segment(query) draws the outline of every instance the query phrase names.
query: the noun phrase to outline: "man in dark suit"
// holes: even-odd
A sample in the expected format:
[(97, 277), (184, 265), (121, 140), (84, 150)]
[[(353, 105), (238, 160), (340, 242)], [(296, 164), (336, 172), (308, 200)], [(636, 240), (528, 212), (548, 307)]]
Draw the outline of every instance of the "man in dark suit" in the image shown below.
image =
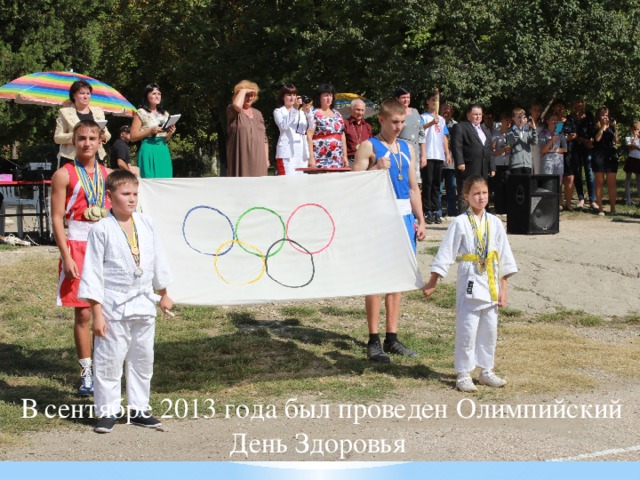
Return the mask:
[(482, 122), (482, 107), (476, 104), (470, 106), (467, 110), (467, 121), (460, 122), (452, 132), (452, 152), (456, 167), (462, 174), (463, 179), (473, 174), (480, 175), (486, 179), (490, 176), (493, 177), (496, 171), (495, 162), (492, 152), (492, 134)]

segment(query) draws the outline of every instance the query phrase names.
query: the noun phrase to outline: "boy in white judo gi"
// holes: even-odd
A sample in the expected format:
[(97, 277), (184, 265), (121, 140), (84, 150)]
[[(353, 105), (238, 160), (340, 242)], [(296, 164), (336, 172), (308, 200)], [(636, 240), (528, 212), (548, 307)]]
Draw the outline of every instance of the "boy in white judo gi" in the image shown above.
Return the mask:
[(108, 216), (96, 224), (89, 235), (79, 293), (91, 306), (95, 339), (94, 354), (94, 399), (98, 421), (94, 429), (97, 433), (107, 433), (112, 430), (118, 418), (122, 416), (121, 397), (121, 378), (126, 360), (127, 421), (134, 424), (154, 429), (162, 423), (150, 414), (150, 384), (153, 372), (156, 301), (164, 312), (169, 312), (174, 303), (167, 294), (166, 287), (171, 281), (171, 273), (164, 250), (151, 218), (135, 211), (138, 199), (138, 178), (127, 170), (116, 170), (107, 177), (106, 190), (112, 207)]
[(497, 339), (498, 308), (507, 305), (507, 278), (518, 271), (502, 222), (495, 216), (485, 211), (489, 196), (487, 181), (479, 175), (472, 175), (466, 179), (463, 185), (463, 196), (469, 206), (468, 210), (456, 218), (448, 229), (432, 265), (430, 279), (422, 289), (426, 298), (434, 293), (438, 279), (446, 275), (449, 268), (455, 261), (459, 262), (456, 290), (456, 325), (454, 367), (457, 373), (456, 388), (463, 392), (477, 391), (470, 374), (478, 365), (481, 369), (478, 383), (492, 387), (503, 387), (507, 382), (493, 372)]

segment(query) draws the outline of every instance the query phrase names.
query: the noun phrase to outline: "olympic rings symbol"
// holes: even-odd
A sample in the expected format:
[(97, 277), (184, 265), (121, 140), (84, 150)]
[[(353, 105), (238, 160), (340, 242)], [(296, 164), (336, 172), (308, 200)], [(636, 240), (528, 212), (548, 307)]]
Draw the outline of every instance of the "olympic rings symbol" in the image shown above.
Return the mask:
[[(315, 275), (315, 265), (314, 256), (326, 251), (333, 243), (336, 229), (334, 220), (330, 212), (322, 205), (315, 203), (307, 203), (298, 205), (285, 221), (281, 215), (269, 208), (257, 206), (248, 209), (240, 215), (234, 224), (229, 216), (219, 209), (208, 205), (198, 205), (187, 211), (182, 223), (182, 232), (186, 245), (197, 253), (214, 258), (214, 269), (217, 275), (225, 284), (237, 286), (254, 284), (266, 276), (276, 283), (287, 288), (301, 288), (311, 284)], [(250, 256), (242, 260), (237, 255), (225, 262), (223, 257), (232, 255), (233, 251), (246, 253)], [(301, 254), (309, 260), (306, 268), (299, 265), (299, 255), (293, 254)], [(307, 246), (294, 239), (303, 239)], [(228, 238), (219, 242), (215, 240), (211, 241), (211, 237), (218, 240)], [(217, 247), (211, 247), (212, 243), (219, 243)], [(303, 279), (298, 278), (300, 274), (304, 275)], [(233, 249), (237, 245), (240, 249)]]

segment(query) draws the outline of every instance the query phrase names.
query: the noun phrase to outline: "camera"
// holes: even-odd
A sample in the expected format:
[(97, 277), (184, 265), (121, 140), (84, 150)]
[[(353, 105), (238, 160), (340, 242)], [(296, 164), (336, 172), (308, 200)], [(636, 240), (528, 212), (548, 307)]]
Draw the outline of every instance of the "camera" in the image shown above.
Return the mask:
[(304, 105), (308, 105), (308, 104), (312, 103), (312, 99), (309, 97), (305, 95), (301, 95), (301, 100)]

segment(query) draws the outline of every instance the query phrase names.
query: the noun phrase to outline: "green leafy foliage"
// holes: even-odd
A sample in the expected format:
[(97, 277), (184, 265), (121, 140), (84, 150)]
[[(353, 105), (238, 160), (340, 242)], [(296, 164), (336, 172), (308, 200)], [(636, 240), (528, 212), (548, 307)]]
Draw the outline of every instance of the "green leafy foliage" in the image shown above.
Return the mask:
[[(499, 112), (519, 105), (526, 107), (533, 102), (547, 103), (556, 96), (569, 104), (574, 95), (584, 95), (592, 107), (605, 102), (619, 120), (626, 123), (640, 114), (640, 94), (635, 87), (640, 48), (636, 40), (640, 18), (640, 4), (630, 0), (547, 0), (543, 1), (411, 0), (366, 2), (362, 0), (313, 2), (309, 0), (278, 1), (144, 0), (69, 1), (33, 0), (28, 9), (18, 0), (0, 0), (0, 20), (5, 27), (0, 34), (0, 82), (37, 70), (72, 69), (98, 78), (117, 88), (133, 103), (138, 105), (144, 84), (157, 81), (162, 87), (166, 109), (183, 114), (178, 130), (182, 138), (180, 155), (186, 163), (184, 175), (201, 175), (209, 166), (216, 151), (224, 157), (227, 109), (234, 84), (245, 78), (255, 81), (262, 88), (257, 106), (265, 115), (273, 145), (277, 136), (270, 113), (276, 105), (277, 91), (284, 82), (294, 83), (304, 94), (311, 94), (317, 83), (330, 82), (340, 91), (360, 93), (377, 102), (391, 96), (396, 85), (406, 85), (413, 93), (414, 105), (422, 109), (427, 92), (438, 86), (444, 100), (450, 101), (460, 114), (470, 102), (478, 102)], [(0, 144), (51, 143), (55, 109), (0, 102)]]

